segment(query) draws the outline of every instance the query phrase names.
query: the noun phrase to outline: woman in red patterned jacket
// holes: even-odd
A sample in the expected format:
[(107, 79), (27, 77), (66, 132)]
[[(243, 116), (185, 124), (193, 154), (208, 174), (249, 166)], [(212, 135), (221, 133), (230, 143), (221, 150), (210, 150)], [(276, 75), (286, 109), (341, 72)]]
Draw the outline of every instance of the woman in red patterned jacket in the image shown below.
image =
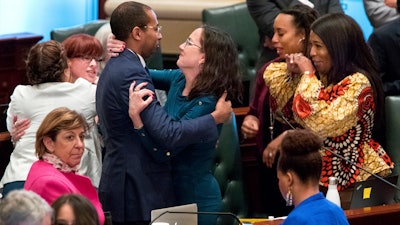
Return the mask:
[[(279, 101), (280, 97), (290, 90), (294, 91), (292, 110), (295, 121), (302, 127), (311, 129), (325, 139), (325, 147), (353, 162), (354, 164), (350, 164), (323, 148), (320, 152), (323, 158), (323, 164), (320, 184), (328, 187), (328, 177), (335, 176), (338, 180), (338, 189), (343, 190), (349, 188), (356, 182), (368, 179), (371, 175), (367, 172), (358, 168), (355, 164), (372, 173), (382, 176), (390, 174), (393, 163), (380, 144), (372, 139), (372, 130), (375, 122), (379, 122), (383, 107), (383, 96), (382, 85), (377, 73), (376, 64), (365, 41), (360, 27), (350, 16), (336, 13), (326, 15), (316, 20), (311, 26), (310, 41), (311, 45), (310, 52), (311, 60), (300, 53), (287, 55), (285, 63), (273, 63), (264, 71), (264, 78), (279, 106), (287, 103)], [(286, 134), (282, 135), (269, 144), (263, 154), (263, 159), (268, 166), (273, 165), (273, 159), (278, 151), (276, 143)], [(288, 80), (299, 79), (294, 87)]]

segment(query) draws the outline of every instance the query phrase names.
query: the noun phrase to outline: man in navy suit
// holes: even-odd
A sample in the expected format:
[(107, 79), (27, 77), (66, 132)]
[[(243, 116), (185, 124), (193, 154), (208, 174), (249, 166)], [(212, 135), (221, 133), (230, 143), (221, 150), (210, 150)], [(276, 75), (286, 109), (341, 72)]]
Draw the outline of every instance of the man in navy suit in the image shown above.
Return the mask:
[[(399, 61), (400, 53), (400, 18), (395, 19), (395, 20), (388, 22), (374, 31), (370, 36), (368, 40), (368, 43), (371, 47), (376, 60), (378, 65), (378, 70), (383, 83), (383, 87), (385, 96), (392, 95), (400, 95), (400, 65)], [(397, 3), (397, 13), (400, 14), (400, 1), (398, 0)]]
[[(105, 152), (102, 175), (99, 188), (99, 195), (104, 211), (110, 211), (114, 225), (123, 224), (145, 225), (149, 224), (151, 210), (170, 206), (174, 204), (174, 200), (169, 163), (156, 163), (142, 146), (128, 113), (129, 95), (130, 84), (134, 81), (138, 84), (148, 82), (147, 89), (154, 90), (151, 78), (146, 68), (144, 59), (154, 52), (162, 37), (156, 15), (152, 9), (146, 5), (135, 2), (124, 2), (113, 11), (110, 20), (111, 30), (117, 39), (125, 41), (127, 47), (119, 56), (109, 60), (99, 79), (96, 96), (96, 105), (101, 131), (103, 135), (105, 147)], [(196, 119), (183, 121), (172, 121), (157, 101), (153, 101), (141, 114), (143, 123), (147, 125), (147, 132), (158, 138), (157, 143), (164, 143), (166, 148), (180, 148), (195, 143), (208, 142), (219, 135), (215, 124), (222, 123), (230, 117), (232, 110), (230, 102), (220, 101), (213, 113)], [(151, 130), (151, 126), (158, 129)]]

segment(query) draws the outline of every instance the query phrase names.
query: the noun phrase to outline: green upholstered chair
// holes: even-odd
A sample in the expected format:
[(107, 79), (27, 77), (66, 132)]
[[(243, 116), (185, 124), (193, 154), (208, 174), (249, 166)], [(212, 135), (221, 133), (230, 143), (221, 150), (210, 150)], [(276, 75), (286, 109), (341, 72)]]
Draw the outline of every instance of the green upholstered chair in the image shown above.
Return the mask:
[(253, 94), (253, 89), (255, 82), (256, 71), (255, 68), (256, 62), (259, 56), (259, 38), (257, 26), (250, 15), (245, 2), (232, 5), (216, 8), (203, 9), (202, 14), (202, 19), (203, 23), (217, 27), (225, 31), (230, 34), (237, 45), (240, 63), (242, 67), (243, 81), (245, 87), (244, 100), (243, 104), (238, 106), (247, 106)]
[[(230, 120), (223, 125), (219, 140), (215, 157), (214, 170), (214, 174), (220, 186), (222, 197), (222, 212), (229, 212), (234, 214), (241, 218), (247, 217), (247, 204), (242, 177), (242, 165), (236, 121), (234, 112), (230, 119)], [(230, 218), (220, 216), (217, 225), (235, 224), (235, 221)]]
[[(400, 96), (387, 96), (385, 100), (385, 118), (386, 122), (385, 123), (386, 143), (386, 147), (385, 149), (391, 158), (395, 165), (393, 171), (393, 175), (400, 175)], [(397, 190), (395, 197), (395, 202), (400, 202), (400, 192)], [(400, 180), (399, 178), (397, 186), (400, 187)]]
[(99, 28), (109, 21), (107, 20), (95, 20), (97, 21), (92, 21), (85, 24), (75, 26), (59, 28), (55, 29), (50, 32), (50, 38), (57, 41), (61, 42), (65, 40), (68, 37), (74, 34), (84, 33), (87, 34), (94, 36)]

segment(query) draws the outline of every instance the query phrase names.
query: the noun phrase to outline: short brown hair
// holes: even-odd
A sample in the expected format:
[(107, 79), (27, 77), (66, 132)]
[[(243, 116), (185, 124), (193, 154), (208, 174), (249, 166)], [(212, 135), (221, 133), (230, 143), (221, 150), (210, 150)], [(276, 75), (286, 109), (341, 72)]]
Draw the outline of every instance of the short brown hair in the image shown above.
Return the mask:
[(33, 85), (50, 82), (62, 82), (64, 78), (64, 71), (68, 68), (68, 64), (66, 55), (61, 43), (51, 40), (50, 41), (39, 43), (33, 46), (30, 50), (27, 57), (26, 64), (26, 74), (28, 82)]
[(67, 58), (86, 57), (101, 58), (103, 54), (103, 48), (99, 40), (93, 36), (86, 34), (81, 33), (83, 34), (77, 34), (69, 36), (69, 37), (62, 42), (62, 44), (66, 52)]
[(46, 147), (43, 142), (44, 137), (50, 137), (54, 141), (61, 130), (70, 130), (82, 127), (86, 131), (90, 128), (85, 118), (80, 114), (73, 110), (64, 107), (60, 107), (53, 110), (45, 117), (38, 129), (36, 135), (36, 141), (35, 146), (36, 154), (40, 160), (46, 152), (48, 152)]

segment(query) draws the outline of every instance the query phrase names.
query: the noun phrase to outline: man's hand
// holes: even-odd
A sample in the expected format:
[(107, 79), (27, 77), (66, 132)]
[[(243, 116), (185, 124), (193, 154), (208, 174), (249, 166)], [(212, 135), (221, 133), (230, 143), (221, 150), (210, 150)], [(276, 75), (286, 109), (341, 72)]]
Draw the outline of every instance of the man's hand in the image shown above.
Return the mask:
[(226, 101), (227, 92), (224, 92), (217, 102), (215, 110), (210, 114), (213, 116), (216, 123), (217, 124), (223, 123), (229, 120), (233, 111), (231, 101)]

